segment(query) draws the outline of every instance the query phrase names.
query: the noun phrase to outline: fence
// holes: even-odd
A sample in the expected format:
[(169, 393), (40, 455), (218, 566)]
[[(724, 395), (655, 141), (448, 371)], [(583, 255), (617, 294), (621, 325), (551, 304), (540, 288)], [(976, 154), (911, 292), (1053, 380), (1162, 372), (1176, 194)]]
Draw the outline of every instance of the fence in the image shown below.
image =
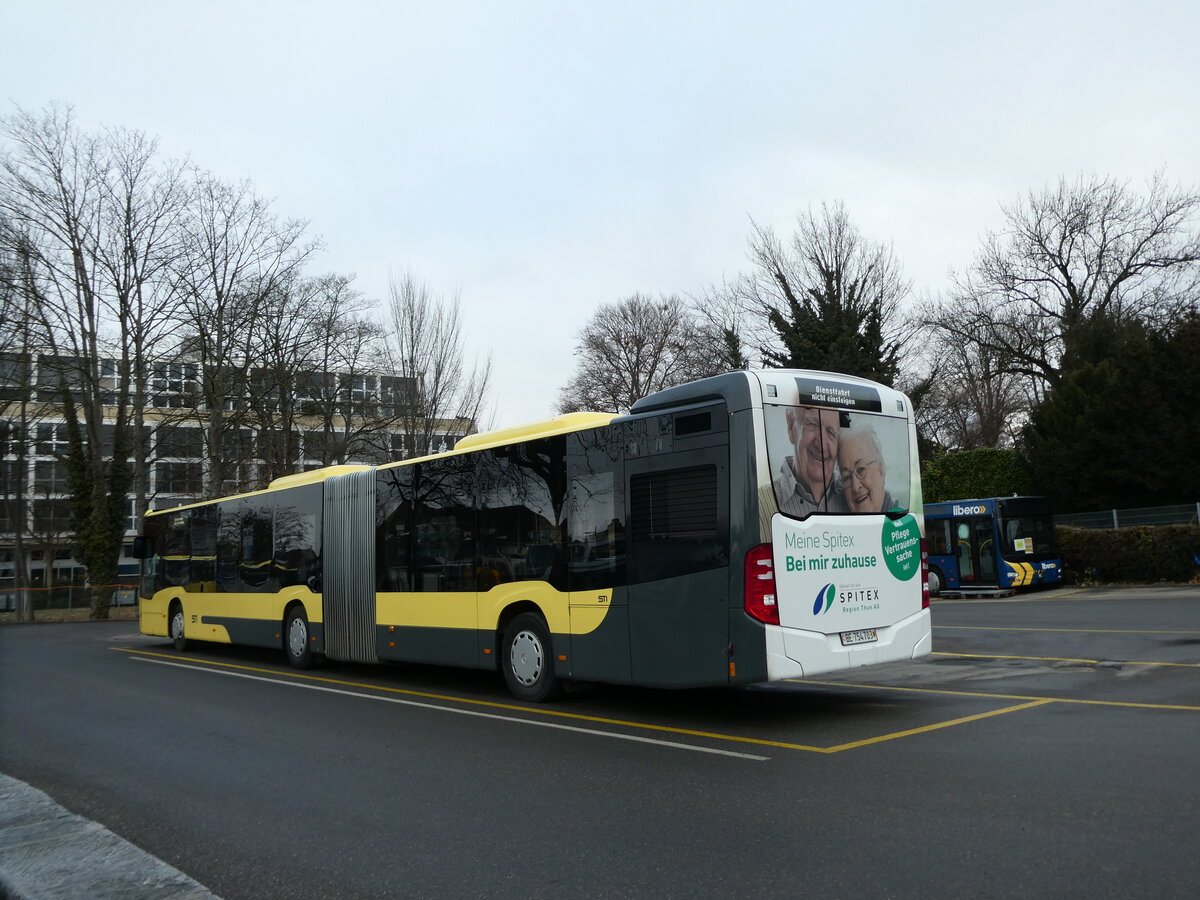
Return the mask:
[(1053, 516), (1055, 525), (1067, 525), (1086, 528), (1115, 528), (1146, 525), (1193, 524), (1200, 522), (1200, 502), (1189, 504), (1119, 510), (1115, 509)]
[[(52, 610), (68, 610), (90, 606), (90, 586), (70, 584), (47, 587), (31, 587), (27, 589), (30, 593), (33, 612)], [(112, 584), (113, 594), (110, 601), (113, 606), (134, 605), (137, 601), (137, 584)], [(0, 589), (0, 612), (11, 612), (16, 610), (17, 600), (17, 590), (11, 586), (12, 579), (5, 579), (10, 583)]]

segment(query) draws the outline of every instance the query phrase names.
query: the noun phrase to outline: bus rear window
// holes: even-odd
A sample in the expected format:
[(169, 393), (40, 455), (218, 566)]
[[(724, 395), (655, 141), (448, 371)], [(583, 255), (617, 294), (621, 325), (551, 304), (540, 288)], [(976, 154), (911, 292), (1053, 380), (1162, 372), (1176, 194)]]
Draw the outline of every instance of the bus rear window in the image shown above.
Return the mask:
[(767, 405), (764, 409), (769, 460), (775, 493), (781, 512), (800, 519), (817, 512), (855, 514), (878, 513), (911, 506), (908, 419), (858, 411), (849, 411), (826, 407), (790, 405)]

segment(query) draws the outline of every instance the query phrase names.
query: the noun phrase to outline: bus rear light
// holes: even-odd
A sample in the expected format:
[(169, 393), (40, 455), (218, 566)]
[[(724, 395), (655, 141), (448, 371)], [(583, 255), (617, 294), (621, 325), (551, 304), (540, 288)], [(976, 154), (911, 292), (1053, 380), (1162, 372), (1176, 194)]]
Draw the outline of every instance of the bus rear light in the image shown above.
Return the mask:
[(920, 541), (921, 561), (922, 601), (922, 609), (929, 608), (931, 599), (929, 580), (928, 545), (926, 540), (923, 536)]
[(780, 624), (780, 620), (776, 598), (776, 590), (771, 543), (765, 543), (755, 547), (748, 552), (745, 559), (744, 598), (744, 609), (751, 617), (768, 624)]

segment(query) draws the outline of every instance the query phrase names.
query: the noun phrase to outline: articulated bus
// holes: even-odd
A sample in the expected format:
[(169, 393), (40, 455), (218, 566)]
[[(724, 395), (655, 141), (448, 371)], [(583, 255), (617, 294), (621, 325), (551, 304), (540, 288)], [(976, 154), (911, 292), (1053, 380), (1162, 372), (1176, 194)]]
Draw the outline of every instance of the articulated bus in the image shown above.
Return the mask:
[(142, 560), (139, 627), (144, 634), (169, 636), (180, 651), (194, 640), (282, 648), (291, 664), (305, 668), (322, 658), (356, 662), (403, 661), (499, 670), (513, 695), (531, 703), (555, 697), (567, 682), (603, 682), (672, 688), (747, 684), (810, 676), (930, 654), (931, 634), (923, 558), (921, 489), (911, 404), (902, 393), (862, 379), (818, 371), (737, 371), (662, 391), (638, 401), (627, 416), (573, 413), (535, 425), (468, 436), (449, 452), (377, 467), (340, 466), (279, 478), (263, 491), (148, 513), (137, 551)]
[(928, 547), (929, 585), (931, 593), (935, 595), (944, 589), (959, 590), (974, 588), (1016, 588), (1061, 582), (1062, 562), (1056, 546), (1049, 502), (1045, 497), (1015, 497), (975, 499), (926, 504), (924, 508)]

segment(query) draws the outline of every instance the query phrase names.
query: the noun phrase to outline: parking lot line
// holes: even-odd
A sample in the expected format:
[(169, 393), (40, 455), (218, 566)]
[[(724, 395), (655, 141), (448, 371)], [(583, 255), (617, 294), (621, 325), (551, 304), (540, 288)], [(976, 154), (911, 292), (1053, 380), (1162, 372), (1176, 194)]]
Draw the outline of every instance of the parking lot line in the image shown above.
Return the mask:
[[(516, 724), (541, 727), (649, 744), (675, 749), (727, 756), (756, 761), (768, 761), (770, 757), (698, 745), (602, 730), (555, 722), (534, 720), (496, 713), (448, 706), (426, 701), (366, 693), (359, 690), (346, 690), (325, 685), (313, 684), (219, 668), (208, 668), (191, 662), (185, 663), (134, 655), (133, 660), (152, 664), (270, 683), (286, 687), (325, 692), (367, 700), (386, 702)], [(368, 685), (355, 685), (355, 687), (372, 687)]]
[(869, 683), (839, 682), (791, 679), (797, 683), (819, 684), (827, 686), (902, 692), (995, 699), (1023, 700), (1027, 701), (1044, 700), (1053, 703), (1106, 706), (1125, 708), (1132, 708), (1200, 712), (1200, 705), (1159, 704), (1128, 701), (1110, 701), (1055, 697), (1044, 697), (975, 691), (966, 691), (873, 684)]
[(176, 665), (236, 670), (272, 676), (282, 683), (289, 683), (289, 679), (370, 690), (431, 700), (447, 701), (470, 705), (572, 720), (611, 725), (739, 743), (824, 753), (824, 748), (777, 741), (596, 716), (539, 707), (526, 706), (433, 693), (369, 683), (349, 681), (302, 673), (194, 658), (182, 663), (177, 656), (121, 647), (111, 649), (138, 657), (149, 657), (172, 661)]
[(1105, 662), (1115, 662), (1125, 666), (1148, 666), (1200, 668), (1200, 663), (1181, 663), (1154, 661), (1140, 661), (1107, 659), (1103, 660), (1089, 659), (1026, 656), (995, 654), (974, 654), (964, 653), (934, 652), (930, 655), (972, 659), (1001, 659), (1099, 664)]
[(924, 733), (983, 719), (1049, 704), (1052, 700), (1042, 699), (946, 721), (848, 743), (825, 748), (823, 752), (832, 753)]
[[(1007, 597), (999, 597), (991, 598), (975, 597), (967, 599), (934, 599), (931, 603), (939, 605), (945, 604), (950, 605), (962, 604), (973, 605), (1001, 603), (1035, 603), (1066, 599), (1078, 600), (1095, 599), (1095, 594), (1086, 594), (1085, 589), (1081, 588), (1058, 593), (1034, 595), (1030, 596), (1023, 595)], [(1085, 596), (1075, 596), (1080, 594), (1085, 594)]]
[[(594, 723), (750, 745), (823, 754), (829, 754), (966, 723), (1051, 702), (1049, 698), (1016, 698), (1025, 701), (1018, 705), (830, 747), (823, 747), (722, 733), (588, 715), (538, 707), (533, 707), (445, 695), (375, 684), (342, 680), (302, 673), (194, 658), (183, 662), (173, 655), (122, 647), (109, 648), (148, 661), (163, 661), (177, 667), (216, 671), (231, 670), (223, 674), (260, 673), (243, 677), (273, 681), (286, 685), (305, 681), (361, 690), (370, 690), (430, 700), (436, 700)], [(791, 679), (795, 683), (812, 685), (835, 684), (831, 683)], [(335, 693), (353, 693), (330, 687), (322, 689)], [(410, 705), (429, 705), (410, 701)], [(452, 711), (451, 707), (435, 707)], [(997, 695), (980, 694), (989, 698)], [(528, 720), (511, 719), (537, 724)]]
[(989, 631), (1046, 632), (1082, 633), (1093, 634), (1134, 634), (1163, 635), (1193, 635), (1200, 634), (1200, 630), (1138, 630), (1086, 628), (1045, 628), (1023, 627), (983, 626), (966, 626), (932, 625), (934, 629), (948, 630)]

